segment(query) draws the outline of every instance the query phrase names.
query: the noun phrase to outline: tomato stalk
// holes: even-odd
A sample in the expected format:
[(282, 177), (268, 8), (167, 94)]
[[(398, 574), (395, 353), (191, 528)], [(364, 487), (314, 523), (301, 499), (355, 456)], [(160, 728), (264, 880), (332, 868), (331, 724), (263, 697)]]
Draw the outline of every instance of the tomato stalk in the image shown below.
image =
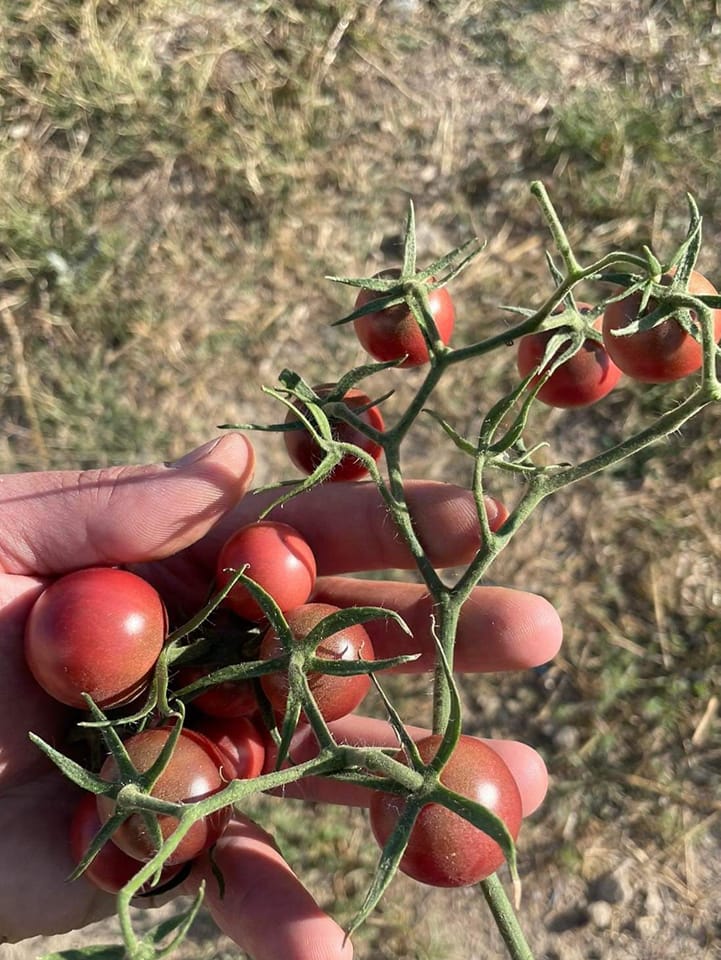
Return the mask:
[[(560, 317), (551, 316), (580, 282), (597, 279), (614, 268), (637, 269), (642, 275), (650, 269), (650, 258), (614, 250), (585, 267), (579, 263), (542, 183), (533, 183), (531, 190), (540, 204), (566, 272), (551, 268), (556, 287), (536, 311), (525, 311), (523, 319), (510, 328), (467, 347), (451, 348), (439, 338), (424, 281), (438, 267), (438, 263), (416, 275), (412, 211), (409, 217), (403, 275), (414, 275), (403, 287), (405, 299), (427, 342), (430, 362), (425, 375), (404, 411), (384, 431), (368, 426), (356, 412), (331, 403), (323, 412), (311, 406), (312, 418), (302, 418), (335, 463), (351, 449), (331, 436), (327, 414), (340, 418), (383, 447), (388, 479), (383, 479), (372, 458), (359, 449), (355, 455), (366, 464), (434, 602), (433, 612), (437, 654), (433, 685), (433, 729), (443, 740), (432, 763), (423, 765), (408, 742), (405, 749), (412, 763), (410, 768), (377, 750), (342, 747), (335, 743), (313, 697), (305, 671), (319, 665), (300, 655), (292, 679), (297, 710), (303, 709), (317, 736), (320, 753), (310, 766), (292, 767), (292, 776), (286, 780), (283, 771), (259, 778), (252, 787), (233, 784), (219, 795), (193, 807), (187, 822), (226, 802), (239, 802), (247, 793), (311, 775), (324, 774), (408, 797), (407, 810), (382, 857), (377, 873), (355, 926), (380, 898), (401, 860), (416, 818), (430, 797), (470, 820), (481, 815), (478, 806), (445, 792), (439, 780), (461, 733), (458, 693), (450, 670), (461, 608), (491, 565), (544, 498), (592, 474), (615, 465), (673, 432), (710, 402), (721, 399), (715, 364), (717, 351), (710, 308), (700, 300), (672, 290), (667, 298), (671, 307), (694, 310), (701, 320), (704, 362), (700, 387), (686, 400), (645, 428), (607, 450), (571, 466), (538, 467), (522, 442), (531, 408), (541, 385), (530, 375), (485, 415), (475, 442), (462, 439), (449, 425), (441, 424), (457, 445), (473, 458), (472, 490), (479, 524), (480, 546), (453, 586), (446, 586), (426, 554), (406, 498), (401, 463), (401, 447), (414, 423), (425, 410), (440, 380), (451, 367), (479, 357), (527, 335), (559, 326), (570, 328), (569, 345), (553, 370), (580, 348), (588, 334), (588, 321), (573, 311)], [(531, 953), (499, 878), (494, 874), (480, 884), (512, 959), (531, 960)], [(486, 501), (487, 473), (493, 469), (513, 470), (525, 477), (526, 488), (499, 530), (491, 528)], [(348, 384), (387, 368), (387, 363), (347, 374)], [(390, 717), (404, 742), (403, 723), (386, 700)], [(327, 467), (299, 486), (302, 490), (328, 476)], [(294, 722), (286, 727), (282, 739), (287, 747)], [(378, 302), (398, 303), (392, 296)], [(379, 280), (375, 286), (382, 293), (384, 288)]]
[[(542, 206), (568, 274), (538, 311), (509, 331), (468, 347), (453, 351), (445, 346), (432, 356), (432, 366), (410, 406), (387, 434), (385, 446), (393, 496), (386, 498), (399, 531), (418, 560), (418, 569), (434, 598), (439, 646), (445, 656), (451, 658), (460, 609), (463, 603), (499, 554), (543, 498), (582, 478), (614, 465), (667, 436), (696, 414), (708, 403), (719, 399), (718, 381), (715, 372), (716, 348), (710, 309), (692, 298), (676, 297), (674, 305), (696, 310), (701, 318), (704, 353), (702, 384), (698, 391), (674, 410), (662, 416), (652, 425), (608, 450), (572, 467), (550, 469), (529, 467), (528, 489), (499, 532), (491, 531), (485, 504), (484, 475), (499, 451), (506, 451), (512, 443), (500, 445), (494, 436), (518, 398), (513, 397), (493, 415), (485, 419), (474, 453), (473, 489), (482, 537), (480, 549), (452, 589), (446, 588), (428, 568), (403, 500), (400, 467), (396, 445), (413, 422), (446, 368), (454, 363), (465, 361), (538, 329), (546, 322), (553, 310), (577, 284), (621, 263), (645, 268), (647, 260), (622, 253), (608, 254), (587, 268), (580, 267), (542, 185), (535, 183), (533, 191)], [(498, 878), (494, 876), (483, 882), (483, 890), (511, 956), (517, 960), (527, 960), (531, 953)], [(449, 717), (449, 685), (445, 673), (439, 669), (434, 680), (433, 727), (437, 732), (446, 729)], [(529, 401), (519, 417), (512, 439), (520, 438), (530, 409)]]
[(533, 960), (533, 955), (521, 928), (513, 908), (497, 875), (497, 873), (480, 882), (481, 889), (493, 916), (498, 930), (505, 944), (509, 954), (514, 960)]

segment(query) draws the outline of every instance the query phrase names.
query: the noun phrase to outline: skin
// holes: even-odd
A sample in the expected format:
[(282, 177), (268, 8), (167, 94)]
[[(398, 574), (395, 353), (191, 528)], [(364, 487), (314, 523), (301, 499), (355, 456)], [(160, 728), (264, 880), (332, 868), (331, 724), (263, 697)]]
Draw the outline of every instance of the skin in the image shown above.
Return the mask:
[[(174, 620), (205, 600), (218, 549), (234, 529), (256, 518), (268, 495), (245, 495), (252, 479), (254, 456), (248, 442), (240, 434), (226, 434), (171, 466), (159, 464), (80, 472), (69, 471), (11, 475), (0, 478), (0, 776), (0, 864), (13, 866), (0, 870), (0, 943), (75, 929), (114, 912), (114, 898), (83, 880), (67, 883), (72, 864), (68, 840), (69, 821), (79, 794), (27, 740), (29, 730), (59, 745), (78, 714), (50, 699), (33, 681), (23, 660), (23, 628), (30, 609), (48, 579), (82, 566), (123, 563), (150, 579), (161, 593)], [(207, 858), (197, 863), (183, 890), (192, 893), (202, 877), (207, 880), (206, 903), (218, 926), (256, 960), (350, 960), (352, 947), (337, 924), (323, 913), (282, 859), (271, 837), (248, 819), (237, 818), (218, 844), (214, 860), (225, 876), (227, 894), (221, 899)], [(297, 527), (313, 548), (319, 565), (318, 599), (341, 606), (353, 601), (395, 606), (419, 627), (418, 644), (430, 652), (429, 628), (421, 622), (429, 604), (420, 586), (356, 580), (341, 575), (362, 570), (403, 568), (411, 560), (397, 541), (376, 491), (368, 484), (338, 484), (297, 498), (281, 510), (283, 521)], [(496, 587), (478, 588), (462, 619), (456, 669), (467, 671), (514, 669), (545, 663), (555, 655), (561, 642), (561, 627), (554, 609), (539, 596)], [(452, 485), (418, 482), (408, 484), (409, 503), (429, 555), (439, 567), (462, 563), (471, 556), (479, 540), (471, 497)], [(535, 810), (545, 794), (548, 778), (541, 758), (525, 744), (493, 742), (513, 771), (521, 793), (525, 815)], [(339, 735), (364, 743), (394, 743), (385, 724), (353, 716), (337, 722)], [(368, 804), (364, 793), (322, 783), (306, 785), (306, 795), (333, 802)], [(390, 630), (376, 638), (378, 656), (386, 656), (400, 639)], [(475, 642), (481, 629), (487, 642)]]

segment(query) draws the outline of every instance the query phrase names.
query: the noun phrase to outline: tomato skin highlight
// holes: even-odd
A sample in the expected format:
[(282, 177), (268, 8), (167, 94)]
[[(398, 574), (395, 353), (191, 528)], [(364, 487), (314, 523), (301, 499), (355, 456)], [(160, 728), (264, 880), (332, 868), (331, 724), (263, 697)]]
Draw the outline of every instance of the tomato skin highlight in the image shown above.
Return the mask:
[(209, 740), (223, 756), (227, 762), (228, 769), (224, 771), (229, 779), (253, 779), (262, 772), (265, 760), (265, 740), (259, 728), (248, 717), (239, 717), (224, 719), (207, 717), (194, 721), (193, 728)]
[[(143, 863), (123, 852), (113, 841), (107, 841), (81, 875), (100, 889), (112, 894), (116, 893), (135, 876)], [(95, 794), (86, 793), (81, 797), (73, 814), (70, 826), (70, 845), (72, 858), (75, 864), (80, 863), (95, 836), (102, 826), (98, 813)], [(179, 872), (180, 866), (163, 868), (157, 887), (164, 884)], [(152, 889), (151, 884), (144, 884), (137, 893), (145, 893)]]
[[(300, 533), (288, 524), (267, 520), (263, 520), (244, 526), (229, 537), (218, 554), (216, 576), (217, 588), (224, 588), (234, 575), (227, 569), (236, 570), (247, 564), (246, 574), (271, 595), (282, 611), (303, 604), (309, 597), (315, 584), (316, 564), (312, 550)], [(224, 598), (223, 604), (245, 619), (258, 622), (266, 617), (263, 610), (246, 587), (238, 582)]]
[[(224, 787), (228, 778), (222, 773), (227, 759), (211, 742), (200, 733), (184, 728), (181, 732), (168, 764), (151, 791), (152, 796), (176, 803), (196, 801), (210, 796)], [(191, 860), (218, 840), (230, 817), (229, 809), (223, 809), (194, 823), (165, 863), (170, 866)], [(147, 861), (157, 852), (140, 813), (132, 813), (114, 832), (111, 839), (124, 852), (135, 859)], [(147, 771), (159, 755), (170, 734), (169, 729), (160, 727), (143, 731), (130, 737), (123, 743), (133, 764), (141, 772)], [(97, 795), (97, 810), (102, 823), (106, 823), (115, 811), (115, 802), (110, 796)], [(157, 818), (163, 840), (174, 832), (178, 818), (161, 813)], [(107, 781), (117, 781), (119, 773), (115, 759), (110, 755), (101, 767), (100, 776)]]
[[(611, 359), (603, 344), (588, 337), (578, 352), (562, 364), (544, 383), (536, 397), (548, 406), (565, 409), (589, 406), (609, 394), (621, 378), (622, 372)], [(520, 376), (525, 377), (536, 369), (544, 356), (549, 339), (554, 335), (555, 331), (544, 331), (522, 337), (518, 344), (517, 365)], [(577, 308), (582, 312), (591, 308), (588, 304), (578, 303)], [(600, 317), (595, 325), (599, 330), (603, 321)], [(537, 377), (531, 383), (537, 383)]]
[[(321, 713), (327, 721), (338, 719), (352, 712), (363, 700), (370, 688), (371, 682), (368, 674), (358, 674), (344, 677), (318, 673), (308, 673), (309, 685)], [(357, 624), (336, 632), (322, 641), (316, 648), (316, 657), (333, 660), (374, 660), (374, 652), (370, 638), (363, 625)], [(299, 640), (303, 639), (317, 623), (340, 608), (324, 603), (309, 603), (288, 611), (285, 615), (294, 637)], [(274, 710), (281, 715), (285, 712), (289, 687), (287, 673), (283, 671), (262, 675), (260, 679), (261, 685)], [(284, 653), (283, 644), (271, 627), (261, 640), (260, 659), (271, 659)]]
[[(302, 472), (310, 476), (324, 459), (325, 453), (310, 433), (305, 428), (282, 433), (289, 459)], [(359, 447), (377, 461), (382, 453), (381, 445), (367, 437), (350, 425), (338, 419), (330, 419), (331, 431), (334, 438), (341, 442), (351, 443)], [(333, 482), (347, 482), (363, 478), (369, 474), (365, 464), (356, 457), (349, 454), (343, 457), (325, 480)], [(352, 388), (343, 395), (343, 401), (355, 414), (372, 401), (361, 389)], [(372, 406), (358, 414), (361, 420), (376, 430), (383, 432), (385, 425), (378, 407)], [(328, 396), (335, 388), (335, 383), (316, 385), (313, 390), (321, 397)], [(285, 419), (286, 425), (297, 419), (290, 409)], [(302, 404), (295, 403), (302, 413), (308, 414)]]
[[(652, 329), (638, 332), (629, 336), (614, 336), (613, 331), (622, 329), (638, 318), (642, 296), (640, 292), (635, 292), (620, 300), (608, 304), (604, 313), (603, 324), (603, 334), (604, 344), (611, 358), (622, 371), (635, 380), (647, 383), (661, 383), (679, 380), (699, 370), (702, 365), (702, 344), (683, 329), (671, 315)], [(716, 295), (717, 291), (713, 284), (701, 273), (692, 270), (688, 284), (688, 292), (692, 295)], [(713, 310), (715, 341), (721, 340), (721, 310)], [(658, 304), (651, 298), (643, 314), (651, 313)], [(661, 278), (661, 283), (670, 284), (673, 274), (673, 270)]]
[[(430, 803), (420, 811), (399, 866), (401, 871), (420, 882), (438, 887), (455, 887), (472, 885), (489, 876), (504, 862), (504, 855), (499, 845), (482, 831), (461, 817), (438, 804)], [(515, 841), (519, 831), (522, 817), (521, 797), (516, 782), (506, 764), (492, 748), (476, 738), (462, 735), (453, 754), (441, 774), (441, 782), (450, 789), (482, 804), (503, 821)], [(378, 844), (384, 846), (404, 809), (405, 801), (401, 796), (378, 791), (373, 793), (370, 805), (371, 827)], [(428, 763), (435, 755), (442, 738), (437, 735), (429, 735), (416, 743), (424, 763)], [(407, 762), (402, 752), (397, 759)]]
[[(404, 302), (384, 309), (363, 315), (353, 321), (356, 335), (360, 343), (371, 356), (380, 361), (393, 361), (405, 356), (399, 367), (404, 368), (420, 366), (430, 362), (428, 346), (421, 330), (411, 311)], [(428, 297), (430, 310), (442, 342), (448, 345), (455, 325), (455, 311), (450, 295), (444, 286), (429, 291)], [(366, 305), (382, 296), (376, 291), (362, 289), (356, 298), (354, 310)], [(399, 278), (402, 272), (396, 267), (377, 273), (377, 278)]]
[(88, 693), (100, 708), (119, 706), (130, 701), (143, 689), (161, 651), (167, 631), (167, 615), (161, 598), (150, 584), (131, 572), (115, 568), (94, 567), (82, 569), (66, 575), (51, 583), (38, 598), (31, 610), (25, 629), (25, 657), (34, 678), (49, 695), (71, 707), (88, 709), (81, 693)]

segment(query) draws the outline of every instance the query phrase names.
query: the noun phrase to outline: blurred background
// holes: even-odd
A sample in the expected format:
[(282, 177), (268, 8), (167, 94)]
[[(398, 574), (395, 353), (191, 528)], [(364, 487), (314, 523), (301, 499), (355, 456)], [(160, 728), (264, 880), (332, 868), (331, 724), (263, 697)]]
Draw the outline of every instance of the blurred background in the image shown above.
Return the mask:
[[(218, 0), (5, 0), (0, 11), (0, 466), (3, 472), (171, 459), (216, 434), (218, 423), (281, 420), (276, 403), (260, 391), (290, 365), (310, 381), (328, 380), (365, 358), (349, 328), (328, 325), (352, 308), (353, 291), (324, 279), (327, 275), (364, 276), (396, 263), (409, 197), (415, 202), (421, 266), (476, 235), (487, 243), (483, 254), (451, 286), (457, 310), (456, 345), (499, 331), (511, 321), (499, 305), (538, 306), (553, 289), (543, 255), (551, 243), (528, 183), (543, 179), (583, 263), (616, 248), (638, 253), (646, 243), (668, 260), (685, 235), (690, 191), (705, 218), (700, 270), (721, 283), (721, 18), (718, 2), (615, 0), (438, 0), (222, 2)], [(467, 732), (524, 739), (542, 752), (553, 778), (549, 798), (521, 834), (522, 923), (538, 959), (712, 957), (719, 934), (721, 732), (717, 718), (721, 541), (719, 411), (711, 408), (648, 455), (568, 490), (543, 506), (491, 571), (493, 579), (544, 594), (558, 607), (566, 627), (564, 651), (544, 672), (462, 680)], [(467, 960), (504, 955), (477, 891), (432, 891), (399, 876), (381, 906), (355, 938), (358, 958)], [(272, 831), (295, 869), (342, 924), (349, 922), (368, 885), (377, 852), (362, 812), (308, 811), (301, 804), (261, 798), (252, 812)], [(531, 429), (559, 459), (578, 460), (648, 422), (683, 396), (689, 386), (645, 387), (625, 381), (604, 402), (583, 412), (539, 410)], [(434, 409), (464, 433), (517, 376), (511, 347), (443, 382)], [(407, 450), (406, 474), (468, 483), (468, 464), (430, 423), (419, 428)], [(293, 477), (277, 434), (257, 436), (260, 483)], [(230, 958), (239, 952), (203, 918), (193, 931), (184, 956)], [(404, 718), (428, 717), (428, 684), (406, 680), (391, 687)], [(422, 374), (407, 372), (393, 384), (401, 403)], [(112, 938), (111, 926), (76, 936), (76, 944)], [(21, 947), (23, 960), (54, 947), (49, 941)]]

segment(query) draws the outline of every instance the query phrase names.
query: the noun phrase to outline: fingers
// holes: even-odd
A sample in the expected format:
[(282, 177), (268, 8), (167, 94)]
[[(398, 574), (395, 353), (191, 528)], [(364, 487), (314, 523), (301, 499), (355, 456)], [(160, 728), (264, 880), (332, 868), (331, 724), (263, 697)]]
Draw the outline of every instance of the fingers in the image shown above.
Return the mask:
[[(483, 740), (501, 756), (508, 766), (519, 788), (524, 818), (535, 811), (544, 799), (548, 786), (548, 776), (544, 761), (534, 749), (520, 742), (505, 740)], [(320, 777), (309, 777), (288, 786), (283, 792), (284, 796), (344, 805), (365, 807), (369, 805), (372, 791), (364, 787)], [(337, 743), (359, 746), (398, 747), (398, 738), (388, 722), (378, 719), (350, 715), (329, 724)], [(306, 726), (299, 728), (292, 741), (291, 755), (295, 763), (300, 763), (317, 756), (318, 744), (310, 728)], [(429, 731), (420, 727), (408, 726), (407, 731), (415, 741), (427, 735)], [(266, 770), (273, 769), (274, 757), (271, 750), (266, 759)]]
[(546, 766), (543, 760), (536, 750), (526, 744), (517, 741), (505, 740), (487, 740), (486, 742), (501, 756), (511, 771), (518, 785), (521, 795), (523, 816), (527, 817), (541, 806), (548, 789), (548, 774)]
[[(541, 596), (503, 587), (484, 586), (476, 588), (463, 606), (459, 620), (454, 662), (454, 670), (471, 673), (530, 668), (547, 662), (556, 655), (562, 640), (561, 620), (552, 605)], [(391, 620), (376, 619), (363, 624), (371, 637), (376, 658), (419, 653), (421, 658), (398, 669), (405, 672), (429, 671), (435, 664), (434, 642), (431, 634), (433, 603), (425, 588), (415, 584), (333, 577), (326, 577), (318, 581), (313, 600), (343, 607), (369, 605), (396, 610), (410, 629), (410, 636)]]
[[(381, 569), (408, 569), (414, 566), (413, 558), (399, 536), (383, 499), (373, 483), (326, 483), (298, 496), (272, 512), (270, 516), (297, 528), (312, 547), (321, 574), (356, 572)], [(419, 539), (434, 566), (441, 568), (468, 562), (480, 545), (480, 528), (473, 498), (469, 492), (452, 484), (426, 481), (408, 481), (404, 486), (411, 516)], [(237, 528), (257, 518), (258, 514), (278, 497), (278, 490), (259, 493), (247, 498), (213, 530), (205, 545), (213, 558), (226, 538)], [(504, 505), (488, 497), (485, 504), (492, 530), (500, 527), (507, 515)]]
[[(69, 840), (70, 821), (79, 795), (78, 788), (46, 765), (45, 774), (30, 783), (6, 790), (4, 782), (0, 811), (0, 945), (6, 939), (13, 942), (40, 935), (50, 935), (78, 929), (93, 921), (113, 914), (115, 898), (100, 891), (84, 878), (69, 882), (68, 877), (74, 867)], [(38, 944), (39, 953), (46, 953)], [(0, 956), (6, 957), (3, 947)]]
[(209, 858), (200, 859), (188, 883), (192, 889), (203, 878), (206, 883), (205, 903), (219, 928), (243, 948), (253, 960), (351, 960), (354, 951), (341, 928), (322, 911), (282, 858), (269, 835), (251, 821), (241, 817), (231, 823), (213, 850), (213, 863), (223, 877), (225, 890), (222, 896)]
[(62, 742), (73, 721), (73, 712), (63, 705), (47, 696), (31, 675), (24, 656), (23, 635), (25, 622), (32, 606), (42, 589), (42, 583), (34, 578), (0, 574), (0, 788), (6, 790), (35, 776), (48, 768), (47, 758), (27, 739), (29, 730), (53, 744)]
[(8, 573), (49, 575), (96, 564), (121, 564), (168, 557), (198, 539), (240, 500), (252, 476), (255, 456), (247, 440), (240, 434), (232, 433), (206, 444), (173, 465), (159, 464), (85, 471), (61, 471), (4, 476), (0, 489), (0, 528), (3, 532), (0, 548), (0, 569)]

